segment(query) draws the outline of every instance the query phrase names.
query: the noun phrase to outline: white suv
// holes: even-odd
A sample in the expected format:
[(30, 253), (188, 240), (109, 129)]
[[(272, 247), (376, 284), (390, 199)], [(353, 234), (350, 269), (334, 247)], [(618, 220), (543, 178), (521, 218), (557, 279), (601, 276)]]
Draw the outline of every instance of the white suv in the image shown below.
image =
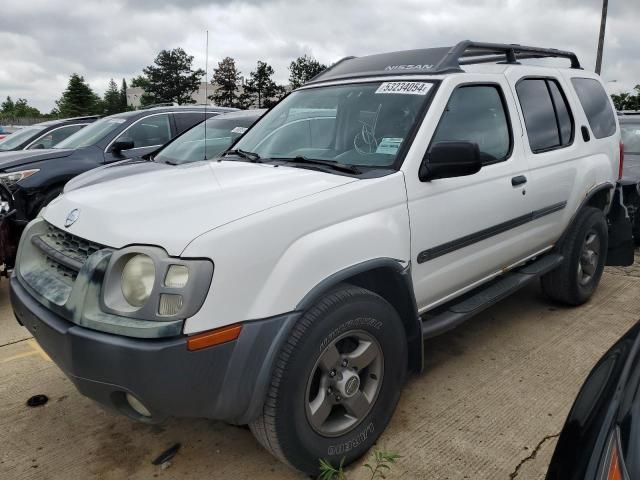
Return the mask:
[[(424, 338), (450, 329), (534, 279), (541, 278), (543, 290), (554, 300), (575, 306), (588, 300), (599, 283), (605, 262), (627, 265), (634, 260), (630, 227), (617, 183), (621, 171), (620, 132), (614, 110), (598, 76), (581, 69), (575, 54), (559, 50), (466, 41), (453, 47), (408, 51), (344, 59), (277, 104), (219, 159), (174, 166), (160, 163), (139, 176), (106, 169), (106, 181), (65, 192), (26, 228), (10, 288), (15, 314), (84, 395), (133, 418), (150, 423), (171, 416), (198, 416), (249, 425), (260, 442), (279, 459), (308, 474), (317, 473), (318, 459), (347, 464), (363, 454), (374, 443), (391, 418), (408, 371), (422, 370)], [(571, 60), (571, 69), (520, 65), (519, 59), (553, 57)]]

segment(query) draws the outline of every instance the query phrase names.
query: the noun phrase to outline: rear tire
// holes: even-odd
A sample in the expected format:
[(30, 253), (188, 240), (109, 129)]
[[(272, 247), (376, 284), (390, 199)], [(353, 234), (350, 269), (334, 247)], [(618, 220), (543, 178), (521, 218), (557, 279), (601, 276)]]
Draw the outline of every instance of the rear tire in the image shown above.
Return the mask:
[(343, 284), (320, 299), (298, 320), (277, 357), (262, 414), (250, 424), (250, 429), (258, 441), (277, 458), (298, 470), (310, 475), (319, 474), (319, 460), (324, 459), (336, 466), (342, 463), (347, 465), (366, 453), (386, 427), (398, 402), (407, 371), (407, 343), (404, 328), (397, 312), (386, 300), (372, 292), (359, 287)]
[(553, 300), (572, 306), (580, 305), (589, 300), (599, 283), (605, 264), (608, 245), (608, 230), (605, 215), (600, 209), (592, 207), (585, 207), (578, 214), (562, 243), (560, 251), (564, 258), (563, 263), (553, 271), (544, 275), (541, 280), (543, 292)]

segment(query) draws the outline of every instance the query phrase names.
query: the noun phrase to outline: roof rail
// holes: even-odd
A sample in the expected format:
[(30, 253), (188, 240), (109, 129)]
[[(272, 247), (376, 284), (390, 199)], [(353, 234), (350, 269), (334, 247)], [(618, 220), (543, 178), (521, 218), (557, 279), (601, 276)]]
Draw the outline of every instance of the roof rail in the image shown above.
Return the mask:
[(323, 81), (370, 76), (443, 74), (441, 73), (462, 72), (461, 65), (484, 63), (501, 63), (517, 65), (520, 60), (530, 58), (564, 58), (570, 60), (571, 68), (582, 69), (575, 53), (551, 48), (543, 48), (511, 44), (485, 43), (466, 40), (459, 43), (452, 47), (442, 47), (402, 51), (378, 54), (360, 57), (345, 57), (311, 79), (306, 83), (315, 83)]
[(159, 107), (171, 107), (176, 105), (172, 102), (162, 102), (160, 103), (152, 104), (138, 107), (138, 110), (144, 110)]
[(551, 48), (545, 48), (526, 46), (515, 44), (506, 44), (475, 42), (467, 40), (459, 43), (451, 49), (445, 57), (436, 65), (435, 70), (443, 71), (452, 70), (461, 70), (460, 65), (483, 63), (503, 62), (509, 64), (517, 64), (519, 59), (532, 58), (565, 58), (570, 60), (571, 64), (571, 68), (578, 69), (582, 68), (578, 59), (575, 53)]

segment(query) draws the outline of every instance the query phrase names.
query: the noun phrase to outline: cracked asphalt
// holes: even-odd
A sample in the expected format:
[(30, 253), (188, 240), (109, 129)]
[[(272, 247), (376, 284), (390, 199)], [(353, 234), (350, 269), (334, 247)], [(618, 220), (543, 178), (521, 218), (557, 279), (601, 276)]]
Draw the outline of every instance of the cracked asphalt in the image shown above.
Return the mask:
[[(426, 367), (424, 374), (410, 378), (391, 423), (379, 441), (377, 447), (403, 455), (386, 478), (419, 479), (543, 479), (560, 430), (577, 391), (595, 362), (617, 339), (640, 318), (640, 266), (625, 269), (608, 269), (593, 300), (583, 307), (570, 309), (548, 303), (536, 285), (525, 289), (453, 331), (425, 343)], [(290, 479), (305, 478), (277, 462), (259, 447), (248, 430), (206, 420), (171, 420), (160, 426), (142, 425), (106, 412), (79, 393), (12, 316), (6, 282), (3, 278), (0, 285), (0, 479), (153, 479)], [(183, 446), (167, 466), (156, 466), (151, 462), (166, 449), (179, 442)], [(28, 397), (43, 393), (50, 398), (46, 405), (34, 408), (26, 407)], [(363, 480), (371, 477), (359, 464), (347, 470), (348, 479)]]

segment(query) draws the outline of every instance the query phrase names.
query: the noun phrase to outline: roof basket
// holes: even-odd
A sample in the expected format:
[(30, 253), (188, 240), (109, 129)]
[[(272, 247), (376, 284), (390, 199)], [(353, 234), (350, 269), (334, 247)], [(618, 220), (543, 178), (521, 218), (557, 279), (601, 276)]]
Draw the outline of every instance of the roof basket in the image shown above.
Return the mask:
[(505, 44), (474, 42), (466, 40), (459, 43), (453, 47), (442, 47), (386, 53), (360, 57), (345, 57), (314, 77), (309, 83), (313, 83), (321, 81), (370, 76), (409, 74), (439, 74), (463, 71), (461, 66), (470, 64), (491, 63), (519, 64), (519, 60), (534, 58), (564, 58), (569, 60), (571, 68), (582, 69), (575, 53), (556, 49), (525, 46), (517, 44)]

